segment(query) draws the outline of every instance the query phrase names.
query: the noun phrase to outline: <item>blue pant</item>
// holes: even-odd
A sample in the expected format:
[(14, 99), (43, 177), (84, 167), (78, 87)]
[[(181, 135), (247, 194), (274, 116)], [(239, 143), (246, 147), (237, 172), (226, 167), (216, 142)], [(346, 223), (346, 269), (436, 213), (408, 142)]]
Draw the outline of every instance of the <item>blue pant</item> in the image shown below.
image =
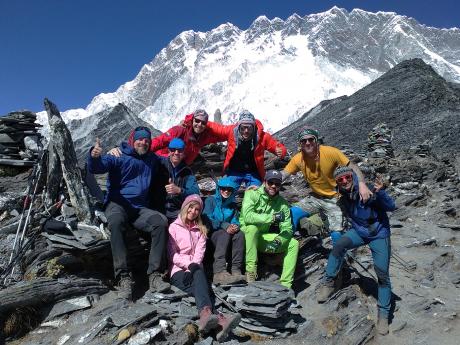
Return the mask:
[(388, 317), (390, 309), (391, 297), (391, 284), (389, 274), (389, 265), (391, 253), (391, 246), (390, 237), (381, 239), (375, 239), (370, 241), (362, 238), (354, 229), (349, 229), (338, 241), (330, 253), (326, 269), (326, 277), (333, 280), (337, 275), (341, 267), (345, 255), (348, 250), (359, 247), (363, 245), (368, 244), (371, 250), (374, 263), (374, 268), (378, 278), (378, 302), (379, 316)]
[(244, 182), (245, 187), (254, 186), (260, 186), (262, 183), (258, 174), (254, 173), (246, 173), (231, 171), (227, 171), (226, 176), (232, 180), (232, 181), (238, 185), (240, 185)]
[(300, 220), (301, 219), (305, 217), (309, 217), (310, 215), (310, 213), (305, 211), (301, 208), (296, 206), (292, 206), (290, 209), (292, 225), (293, 233), (294, 233), (299, 230), (298, 229)]

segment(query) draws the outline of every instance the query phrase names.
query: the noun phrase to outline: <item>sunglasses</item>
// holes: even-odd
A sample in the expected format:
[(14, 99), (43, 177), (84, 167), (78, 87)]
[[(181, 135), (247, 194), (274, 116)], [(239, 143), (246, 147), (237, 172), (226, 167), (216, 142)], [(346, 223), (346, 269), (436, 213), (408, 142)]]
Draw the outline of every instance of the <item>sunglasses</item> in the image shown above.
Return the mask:
[(269, 180), (271, 181), (266, 181), (269, 186), (281, 187), (279, 186), (281, 186), (281, 182), (273, 180)]
[(308, 138), (302, 139), (301, 138), (300, 143), (301, 145), (305, 145), (308, 141), (308, 143), (313, 143), (317, 140), (313, 137)]
[(336, 178), (336, 182), (339, 184), (343, 184), (347, 183), (352, 180), (352, 174), (345, 174), (347, 175), (343, 175)]
[(229, 187), (220, 187), (220, 190), (223, 192), (227, 192), (231, 193), (235, 190), (233, 188)]
[(194, 118), (194, 122), (197, 124), (201, 124), (201, 125), (205, 126), (207, 125), (207, 121), (201, 120)]
[(173, 153), (177, 151), (179, 153), (183, 153), (184, 151), (184, 149), (176, 148), (168, 148), (169, 152)]
[(248, 131), (253, 131), (253, 126), (251, 125), (240, 125), (240, 130), (241, 132)]

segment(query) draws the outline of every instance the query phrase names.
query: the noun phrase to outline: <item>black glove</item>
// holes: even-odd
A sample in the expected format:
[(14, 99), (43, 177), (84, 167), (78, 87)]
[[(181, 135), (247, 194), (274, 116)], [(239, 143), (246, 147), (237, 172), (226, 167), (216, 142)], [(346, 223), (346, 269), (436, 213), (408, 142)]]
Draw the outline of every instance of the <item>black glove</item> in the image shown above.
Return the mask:
[(277, 238), (274, 239), (274, 240), (269, 243), (268, 244), (266, 248), (266, 252), (271, 253), (272, 253), (276, 252), (281, 245), (281, 240)]
[(279, 211), (281, 212), (275, 212), (273, 215), (273, 223), (279, 223), (285, 220), (285, 216), (283, 212)]
[(192, 263), (188, 266), (188, 270), (191, 272), (192, 276), (196, 270), (200, 269), (200, 265), (196, 263)]
[(185, 286), (190, 286), (193, 280), (193, 274), (191, 272), (187, 271), (186, 271), (183, 278), (183, 282)]

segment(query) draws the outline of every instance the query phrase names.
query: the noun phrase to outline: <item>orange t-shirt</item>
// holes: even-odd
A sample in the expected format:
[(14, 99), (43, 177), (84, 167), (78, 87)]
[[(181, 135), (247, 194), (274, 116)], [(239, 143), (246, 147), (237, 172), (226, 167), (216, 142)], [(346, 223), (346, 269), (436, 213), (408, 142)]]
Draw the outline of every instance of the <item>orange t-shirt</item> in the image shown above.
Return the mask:
[(305, 160), (303, 156), (302, 152), (297, 153), (290, 161), (284, 169), (284, 171), (290, 174), (295, 174), (300, 171), (302, 172), (305, 179), (309, 184), (315, 194), (322, 196), (331, 197), (336, 195), (336, 183), (333, 177), (334, 170), (339, 166), (344, 166), (349, 164), (349, 159), (337, 148), (329, 146), (319, 145), (319, 161), (311, 160)]

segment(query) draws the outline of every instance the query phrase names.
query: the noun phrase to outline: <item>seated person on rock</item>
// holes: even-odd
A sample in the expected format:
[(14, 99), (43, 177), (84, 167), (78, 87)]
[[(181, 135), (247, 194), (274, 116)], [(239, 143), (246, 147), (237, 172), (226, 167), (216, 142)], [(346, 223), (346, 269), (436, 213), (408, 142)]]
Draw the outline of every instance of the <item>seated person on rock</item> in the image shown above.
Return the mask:
[(168, 253), (171, 281), (173, 285), (194, 297), (199, 313), (199, 331), (204, 334), (209, 332), (214, 329), (218, 330), (217, 337), (217, 341), (223, 341), (227, 336), (230, 331), (238, 325), (241, 318), (239, 314), (232, 315), (214, 314), (214, 307), (211, 298), (208, 282), (202, 264), (206, 247), (207, 229), (203, 223), (200, 215), (203, 207), (203, 203), (199, 195), (190, 195), (184, 201), (178, 218), (169, 226)]
[[(239, 186), (227, 177), (223, 177), (217, 183), (215, 195), (206, 197), (203, 215), (211, 231), (210, 237), (214, 251), (213, 275), (213, 282), (216, 284), (231, 284), (236, 282), (245, 280), (242, 274), (244, 255), (244, 233), (240, 231), (239, 220), (238, 221), (239, 214), (235, 198)], [(226, 259), (228, 251), (232, 260), (226, 264)], [(229, 272), (231, 268), (231, 275)]]
[(180, 211), (181, 206), (186, 197), (193, 194), (199, 194), (199, 188), (195, 177), (191, 169), (184, 163), (184, 154), (186, 147), (184, 141), (179, 138), (174, 138), (168, 143), (169, 157), (159, 157), (160, 162), (157, 176), (152, 180), (151, 189), (152, 208), (164, 213), (171, 224), (177, 217)]
[[(169, 143), (175, 138), (179, 138), (183, 140), (185, 144), (184, 157), (185, 164), (189, 165), (193, 163), (193, 162), (199, 154), (201, 148), (209, 144), (225, 141), (227, 140), (226, 136), (221, 133), (215, 132), (225, 126), (213, 122), (212, 129), (208, 124), (208, 115), (206, 111), (202, 109), (198, 109), (193, 113), (187, 115), (181, 125), (174, 126), (158, 136), (152, 139), (150, 150), (154, 152), (159, 156), (168, 157), (169, 153)], [(119, 156), (121, 153), (119, 148), (115, 148), (109, 151), (109, 154)]]
[(226, 156), (223, 169), (225, 174), (236, 183), (240, 186), (243, 182), (246, 187), (253, 186), (260, 186), (265, 175), (264, 162), (264, 154), (266, 150), (282, 158), (286, 155), (287, 151), (285, 146), (273, 138), (269, 133), (265, 132), (262, 123), (258, 120), (247, 110), (243, 110), (240, 114), (238, 123), (233, 125), (213, 127), (217, 124), (211, 123), (209, 125), (220, 139), (227, 140), (228, 144)]
[(391, 286), (389, 272), (389, 266), (391, 253), (390, 232), (389, 220), (386, 212), (395, 210), (394, 200), (384, 191), (382, 182), (378, 178), (373, 188), (373, 195), (366, 201), (361, 200), (358, 189), (359, 180), (356, 174), (350, 167), (342, 166), (335, 169), (334, 176), (341, 196), (339, 202), (343, 207), (344, 211), (351, 222), (351, 228), (346, 231), (333, 248), (328, 260), (324, 283), (320, 289), (317, 298), (319, 303), (325, 302), (339, 287), (336, 282), (336, 278), (340, 269), (347, 251), (368, 244), (373, 255), (374, 268), (378, 278), (378, 314), (377, 331), (381, 334), (387, 334), (391, 297)]
[(248, 283), (253, 282), (257, 279), (257, 271), (258, 251), (269, 253), (283, 253), (284, 255), (282, 271), (280, 283), (287, 288), (291, 288), (295, 271), (299, 247), (298, 241), (293, 236), (290, 212), (287, 201), (278, 194), (281, 186), (282, 174), (276, 170), (269, 170), (265, 176), (265, 180), (262, 186), (254, 190), (247, 190), (244, 196), (240, 219), (240, 226), (245, 235), (246, 251), (246, 277)]
[(133, 280), (127, 266), (127, 253), (124, 236), (129, 229), (128, 222), (136, 229), (151, 234), (151, 245), (147, 271), (151, 290), (161, 292), (168, 290), (171, 286), (162, 280), (160, 272), (166, 244), (168, 223), (166, 217), (162, 214), (149, 208), (149, 188), (151, 180), (154, 179), (159, 163), (158, 157), (153, 153), (149, 151), (151, 136), (150, 130), (145, 127), (139, 127), (131, 132), (128, 142), (123, 142), (121, 146), (122, 154), (120, 158), (109, 155), (102, 155), (102, 149), (98, 138), (95, 145), (90, 149), (87, 161), (89, 171), (94, 174), (108, 173), (107, 186), (107, 193), (105, 201), (105, 212), (108, 222), (108, 226), (111, 233), (111, 245), (115, 277), (119, 282), (119, 291), (125, 298), (132, 299)]
[(340, 237), (343, 230), (342, 221), (342, 212), (337, 204), (337, 198), (336, 183), (333, 177), (334, 170), (339, 166), (348, 166), (354, 171), (358, 178), (359, 184), (359, 194), (361, 199), (365, 201), (368, 200), (372, 193), (365, 184), (363, 175), (358, 167), (354, 164), (337, 148), (319, 144), (319, 134), (317, 130), (308, 127), (301, 130), (298, 135), (298, 140), (301, 150), (290, 161), (283, 171), (283, 180), (292, 174), (301, 171), (312, 190), (312, 193), (294, 205), (312, 214), (321, 212), (325, 214), (328, 220), (332, 240), (334, 244)]

